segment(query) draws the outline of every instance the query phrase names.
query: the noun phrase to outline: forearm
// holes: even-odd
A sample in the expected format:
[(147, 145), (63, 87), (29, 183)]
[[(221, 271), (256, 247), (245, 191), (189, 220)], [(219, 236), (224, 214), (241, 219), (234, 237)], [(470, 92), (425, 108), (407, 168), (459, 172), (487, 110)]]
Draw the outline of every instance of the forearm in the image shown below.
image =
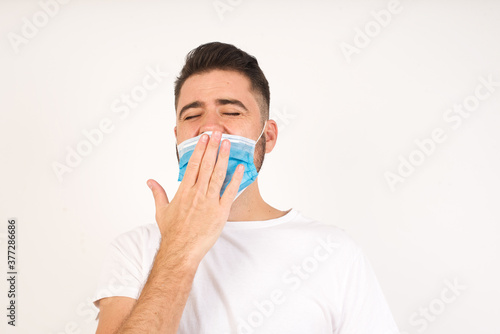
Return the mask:
[(176, 334), (185, 305), (190, 292), (197, 267), (197, 263), (191, 263), (181, 254), (172, 253), (165, 244), (161, 243), (153, 264), (150, 274), (138, 299), (133, 309), (117, 331), (116, 334), (142, 333), (167, 333)]

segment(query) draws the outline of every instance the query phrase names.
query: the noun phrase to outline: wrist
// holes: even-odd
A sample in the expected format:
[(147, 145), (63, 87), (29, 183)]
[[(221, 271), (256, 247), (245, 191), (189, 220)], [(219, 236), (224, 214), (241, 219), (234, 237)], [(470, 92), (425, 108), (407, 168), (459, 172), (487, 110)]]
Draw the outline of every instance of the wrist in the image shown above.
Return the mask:
[(184, 274), (195, 273), (201, 261), (202, 257), (199, 256), (186, 245), (176, 245), (163, 239), (162, 239), (160, 243), (160, 247), (158, 251), (158, 255), (163, 258), (162, 262), (167, 263), (171, 266), (178, 270), (183, 272)]

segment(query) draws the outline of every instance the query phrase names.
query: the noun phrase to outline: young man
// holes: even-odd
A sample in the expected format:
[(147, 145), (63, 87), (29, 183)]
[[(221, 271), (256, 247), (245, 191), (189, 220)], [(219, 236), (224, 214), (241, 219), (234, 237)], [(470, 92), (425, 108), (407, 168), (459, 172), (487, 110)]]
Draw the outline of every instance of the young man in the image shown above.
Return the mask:
[(397, 334), (397, 328), (372, 269), (358, 246), (341, 229), (305, 217), (296, 209), (281, 211), (266, 203), (259, 193), (258, 176), (265, 154), (272, 151), (277, 141), (278, 129), (275, 121), (269, 119), (270, 96), (268, 83), (255, 58), (231, 45), (220, 43), (207, 43), (189, 52), (175, 88), (177, 156), (179, 161), (179, 189), (171, 201), (157, 181), (148, 180), (156, 204), (156, 224), (143, 225), (120, 235), (111, 243), (94, 300), (95, 305), (100, 308), (97, 333), (217, 333), (275, 333)]

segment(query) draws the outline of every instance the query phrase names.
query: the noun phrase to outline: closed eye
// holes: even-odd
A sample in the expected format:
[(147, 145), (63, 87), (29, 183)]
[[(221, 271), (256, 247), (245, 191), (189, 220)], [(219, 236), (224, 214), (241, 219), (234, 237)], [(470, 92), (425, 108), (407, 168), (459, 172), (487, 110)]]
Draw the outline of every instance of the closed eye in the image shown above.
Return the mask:
[[(226, 115), (237, 116), (241, 114), (239, 113), (224, 113), (224, 115)], [(201, 115), (197, 115), (193, 116), (190, 116), (185, 118), (185, 120), (186, 120), (196, 117), (200, 116)]]

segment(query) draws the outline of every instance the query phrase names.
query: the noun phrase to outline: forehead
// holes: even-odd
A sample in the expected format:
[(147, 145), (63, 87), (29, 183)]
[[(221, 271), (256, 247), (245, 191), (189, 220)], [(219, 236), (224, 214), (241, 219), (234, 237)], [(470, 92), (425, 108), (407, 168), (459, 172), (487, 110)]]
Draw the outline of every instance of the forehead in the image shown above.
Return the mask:
[(208, 72), (192, 75), (185, 81), (180, 91), (178, 105), (178, 110), (186, 104), (196, 101), (210, 102), (210, 100), (214, 100), (220, 98), (229, 98), (243, 100), (253, 105), (257, 103), (254, 92), (252, 90), (250, 80), (244, 75), (236, 71), (220, 70), (213, 70)]

